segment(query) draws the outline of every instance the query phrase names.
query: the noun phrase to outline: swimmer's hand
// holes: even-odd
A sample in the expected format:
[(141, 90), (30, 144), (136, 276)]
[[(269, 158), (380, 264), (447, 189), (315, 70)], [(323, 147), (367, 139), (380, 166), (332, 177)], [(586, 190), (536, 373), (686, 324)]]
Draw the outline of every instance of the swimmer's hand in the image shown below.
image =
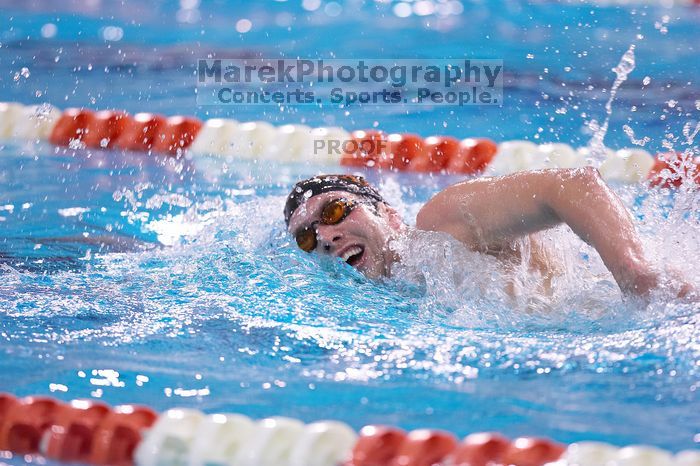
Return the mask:
[(681, 271), (677, 269), (669, 267), (666, 271), (666, 279), (668, 283), (668, 286), (678, 298), (692, 302), (700, 302), (700, 294), (695, 286), (689, 282)]
[(670, 267), (666, 267), (664, 272), (659, 272), (654, 268), (648, 265), (633, 264), (628, 267), (623, 278), (625, 285), (621, 287), (625, 294), (647, 298), (655, 291), (661, 291), (664, 296), (675, 298), (690, 302), (700, 302), (700, 296), (695, 286), (690, 283), (682, 272), (677, 269)]
[(649, 265), (645, 263), (641, 264), (637, 261), (626, 266), (616, 279), (622, 291), (626, 294), (641, 296), (647, 296), (655, 289), (659, 286), (660, 280), (659, 274)]

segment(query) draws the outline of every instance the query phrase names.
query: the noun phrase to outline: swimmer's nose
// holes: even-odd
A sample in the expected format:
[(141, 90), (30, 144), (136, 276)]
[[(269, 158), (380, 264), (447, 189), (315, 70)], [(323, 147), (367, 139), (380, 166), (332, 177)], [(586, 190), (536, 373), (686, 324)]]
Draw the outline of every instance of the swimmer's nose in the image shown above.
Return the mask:
[(322, 250), (326, 253), (331, 253), (333, 248), (336, 243), (342, 239), (342, 235), (337, 231), (335, 225), (325, 225), (321, 224), (317, 226), (317, 239)]

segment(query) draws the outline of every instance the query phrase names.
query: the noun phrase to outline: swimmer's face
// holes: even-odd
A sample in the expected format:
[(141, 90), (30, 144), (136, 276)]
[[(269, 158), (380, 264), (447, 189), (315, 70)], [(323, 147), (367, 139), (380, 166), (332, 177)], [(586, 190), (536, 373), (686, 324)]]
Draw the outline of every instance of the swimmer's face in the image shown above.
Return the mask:
[[(370, 278), (376, 278), (388, 275), (390, 266), (395, 256), (389, 248), (389, 242), (398, 232), (403, 225), (397, 212), (382, 202), (375, 204), (362, 197), (342, 191), (330, 191), (312, 197), (298, 207), (290, 219), (289, 231), (294, 237), (303, 229), (315, 226), (317, 244), (312, 252), (338, 257)], [(322, 211), (329, 203), (339, 199), (345, 199), (353, 203), (353, 207), (349, 214), (339, 222), (333, 225), (324, 224), (321, 220)]]

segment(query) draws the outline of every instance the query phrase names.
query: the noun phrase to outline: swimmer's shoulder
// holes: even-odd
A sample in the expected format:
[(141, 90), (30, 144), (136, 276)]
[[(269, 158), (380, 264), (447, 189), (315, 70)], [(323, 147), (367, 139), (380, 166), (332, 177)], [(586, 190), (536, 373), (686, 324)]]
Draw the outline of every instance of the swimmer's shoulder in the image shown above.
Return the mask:
[(451, 186), (435, 194), (419, 211), (416, 218), (416, 228), (421, 230), (445, 232), (467, 245), (471, 245), (477, 243), (472, 216), (469, 211), (469, 206), (480, 189), (478, 180), (468, 180)]

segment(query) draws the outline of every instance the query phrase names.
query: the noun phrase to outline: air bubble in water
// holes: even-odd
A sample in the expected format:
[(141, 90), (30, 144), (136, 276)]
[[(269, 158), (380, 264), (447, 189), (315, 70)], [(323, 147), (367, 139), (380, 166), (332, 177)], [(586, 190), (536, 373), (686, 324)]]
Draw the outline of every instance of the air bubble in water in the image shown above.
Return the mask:
[(645, 86), (649, 85), (651, 81), (651, 78), (648, 76), (646, 76), (642, 81)]

